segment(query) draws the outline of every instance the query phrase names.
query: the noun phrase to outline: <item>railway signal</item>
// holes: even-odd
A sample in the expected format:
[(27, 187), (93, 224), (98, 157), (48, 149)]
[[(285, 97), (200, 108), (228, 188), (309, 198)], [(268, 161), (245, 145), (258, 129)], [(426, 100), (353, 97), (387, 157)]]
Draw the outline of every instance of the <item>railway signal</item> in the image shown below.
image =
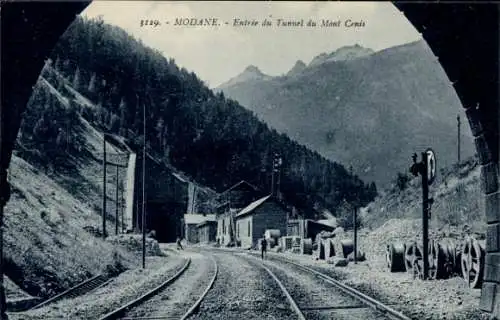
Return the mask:
[(422, 214), (423, 236), (422, 258), (423, 260), (423, 278), (424, 280), (428, 279), (429, 273), (429, 257), (428, 250), (429, 252), (428, 243), (429, 242), (428, 235), (428, 222), (430, 215), (430, 206), (433, 202), (433, 200), (428, 198), (429, 189), (429, 185), (431, 185), (435, 179), (436, 173), (436, 160), (434, 151), (429, 148), (426, 151), (421, 153), (421, 162), (417, 162), (417, 155), (415, 152), (412, 157), (414, 163), (410, 168), (410, 172), (415, 176), (421, 175), (422, 179)]

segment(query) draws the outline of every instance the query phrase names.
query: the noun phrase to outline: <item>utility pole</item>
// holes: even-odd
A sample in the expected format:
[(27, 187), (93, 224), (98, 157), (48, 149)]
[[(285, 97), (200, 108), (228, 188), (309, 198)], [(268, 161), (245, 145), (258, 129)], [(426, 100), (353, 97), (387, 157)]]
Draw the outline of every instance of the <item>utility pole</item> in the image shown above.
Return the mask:
[(143, 191), (142, 196), (142, 244), (143, 248), (142, 257), (142, 265), (143, 269), (145, 268), (146, 246), (146, 228), (145, 223), (146, 219), (145, 214), (146, 216), (145, 207), (145, 171), (146, 149), (146, 117), (145, 113), (146, 111), (145, 104), (143, 104), (143, 154), (142, 187)]
[(458, 145), (457, 146), (457, 153), (458, 163), (457, 163), (459, 166), (461, 161), (460, 156), (460, 146), (461, 148), (460, 141), (460, 122), (460, 117), (461, 116), (457, 115), (457, 127), (458, 131), (457, 138)]
[(354, 205), (353, 217), (354, 229), (354, 263), (357, 264), (357, 207), (358, 206)]
[(125, 233), (124, 212), (125, 202), (124, 196), (123, 198), (124, 190), (124, 185), (123, 180), (120, 185), (120, 199), (121, 219), (121, 225), (122, 233)]
[[(276, 190), (277, 189), (276, 195), (279, 195), (280, 174), (280, 169), (282, 162), (282, 160), (278, 153), (274, 153), (274, 155), (272, 163), (272, 173), (271, 194), (274, 195)], [(278, 175), (277, 179), (275, 177), (276, 173), (278, 173)], [(276, 184), (275, 180), (278, 180)], [(276, 187), (277, 184), (277, 188)]]
[(146, 124), (145, 105), (143, 102), (143, 144), (142, 179), (142, 209), (141, 220), (142, 242), (142, 267), (145, 268), (146, 245), (145, 244), (146, 229), (145, 222), (146, 218), (145, 217), (145, 170), (146, 148)]
[(279, 198), (280, 193), (281, 177), (281, 173), (282, 159), (280, 155), (277, 155), (277, 169), (278, 173), (277, 184), (277, 194)]
[(103, 133), (103, 190), (102, 211), (102, 226), (103, 238), (106, 238), (106, 172), (107, 168), (106, 153), (106, 135), (107, 134)]
[(274, 167), (274, 160), (272, 164), (271, 177), (271, 195), (274, 195), (275, 183), (274, 179), (275, 180), (274, 176), (275, 172)]
[(428, 277), (429, 264), (428, 257), (428, 193), (429, 187), (428, 189), (427, 160), (427, 153), (423, 152), (421, 155), (425, 174), (422, 175), (422, 194), (423, 198), (422, 202), (423, 212), (422, 216), (423, 232), (423, 270), (424, 274), (423, 278), (425, 281)]
[(119, 231), (119, 187), (119, 166), (116, 166), (116, 183), (115, 202), (115, 234), (118, 235)]
[[(354, 263), (357, 264), (357, 208), (356, 201), (355, 199), (353, 206), (353, 221), (354, 237), (353, 241), (354, 249), (353, 253), (354, 257)], [(350, 169), (351, 178), (353, 178), (353, 168), (351, 164)]]

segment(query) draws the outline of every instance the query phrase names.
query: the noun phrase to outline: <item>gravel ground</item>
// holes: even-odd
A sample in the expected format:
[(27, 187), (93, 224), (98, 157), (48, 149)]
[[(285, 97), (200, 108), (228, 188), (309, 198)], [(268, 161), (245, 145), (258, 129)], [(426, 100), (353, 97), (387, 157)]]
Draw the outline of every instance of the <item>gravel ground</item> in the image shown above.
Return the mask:
[(184, 255), (191, 257), (191, 263), (188, 269), (182, 274), (180, 278), (152, 298), (126, 314), (123, 319), (134, 318), (141, 318), (145, 317), (152, 318), (157, 318), (180, 319), (201, 295), (209, 284), (215, 270), (213, 262), (207, 255), (191, 252), (185, 252)]
[(246, 258), (235, 256), (229, 253), (218, 252), (213, 254), (219, 266), (219, 275), (213, 287), (202, 302), (198, 313), (192, 316), (189, 320), (234, 319), (255, 320), (278, 319), (288, 320), (297, 318), (289, 306), (288, 302), (279, 287), (266, 271), (250, 261)]
[[(383, 271), (377, 268), (372, 268), (373, 261), (360, 262), (356, 265), (351, 262), (347, 267), (335, 267), (322, 261), (316, 261), (309, 256), (286, 253), (281, 254), (269, 253), (269, 257), (285, 257), (302, 264), (312, 267), (316, 270), (324, 273), (386, 304), (390, 305), (395, 309), (414, 319), (424, 319), (428, 320), (439, 319), (469, 319), (473, 320), (480, 319), (488, 319), (487, 315), (479, 310), (480, 289), (469, 289), (464, 280), (457, 277), (450, 279), (429, 281), (415, 280), (409, 275), (405, 273), (391, 273), (387, 270)], [(380, 260), (386, 257), (379, 257)]]
[(9, 313), (9, 319), (13, 320), (22, 319), (97, 319), (101, 316), (132, 300), (137, 298), (165, 281), (172, 276), (184, 265), (185, 261), (180, 255), (171, 255), (164, 257), (147, 257), (145, 271), (141, 268), (125, 271), (106, 285), (86, 295), (70, 299), (66, 299), (38, 309), (21, 313)]
[(303, 312), (307, 319), (337, 319), (341, 320), (376, 319), (387, 319), (384, 315), (369, 308), (358, 301), (338, 290), (336, 287), (313, 275), (298, 269), (292, 265), (274, 260), (267, 260), (263, 262), (282, 282), (296, 302), (298, 306)]

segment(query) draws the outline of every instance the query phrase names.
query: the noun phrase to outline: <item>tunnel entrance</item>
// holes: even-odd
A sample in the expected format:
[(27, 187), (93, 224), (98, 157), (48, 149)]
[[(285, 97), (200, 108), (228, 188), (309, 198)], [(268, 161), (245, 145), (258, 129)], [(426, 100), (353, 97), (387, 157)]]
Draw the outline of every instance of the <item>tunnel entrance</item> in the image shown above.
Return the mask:
[(156, 234), (156, 238), (160, 243), (175, 242), (178, 235), (180, 237), (181, 219), (185, 208), (178, 203), (172, 202), (149, 202), (148, 200), (146, 209), (147, 221), (147, 231), (155, 230)]
[[(396, 3), (396, 5), (422, 34), (434, 53), (438, 57), (450, 80), (455, 83), (455, 88), (463, 103), (470, 126), (475, 137), (476, 149), (480, 159), (482, 187), (486, 203), (486, 215), (488, 224), (485, 281), (481, 296), (481, 308), (498, 316), (500, 312), (499, 308), (498, 289), (500, 270), (500, 197), (498, 175), (498, 62), (499, 58), (498, 49), (498, 17), (499, 7), (495, 4), (448, 4)], [(2, 98), (0, 139), (1, 143), (0, 190), (8, 190), (7, 173), (15, 139), (17, 135), (22, 114), (46, 58), (61, 35), (74, 19), (75, 15), (83, 10), (88, 2), (79, 3), (8, 3), (2, 5), (2, 79), (9, 79), (2, 82)], [(151, 225), (163, 225), (163, 219), (157, 221), (156, 214), (151, 216)], [(0, 201), (2, 208), (9, 196), (2, 193)], [(165, 227), (163, 239), (171, 239), (168, 235), (172, 230)]]

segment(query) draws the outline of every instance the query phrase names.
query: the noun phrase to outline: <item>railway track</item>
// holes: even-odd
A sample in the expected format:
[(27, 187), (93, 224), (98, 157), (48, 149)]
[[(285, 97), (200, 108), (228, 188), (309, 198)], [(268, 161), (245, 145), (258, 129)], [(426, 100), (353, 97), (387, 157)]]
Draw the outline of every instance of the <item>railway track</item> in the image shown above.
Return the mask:
[(388, 306), (322, 273), (284, 258), (272, 258), (278, 262), (261, 261), (253, 254), (238, 253), (238, 255), (252, 260), (256, 264), (265, 269), (269, 274), (279, 285), (287, 299), (291, 308), (300, 320), (312, 319), (361, 319), (381, 319), (410, 320), (410, 318)]
[[(186, 319), (194, 313), (198, 308), (203, 299), (213, 285), (218, 275), (218, 266), (213, 257), (207, 258), (200, 255), (193, 255), (175, 275), (157, 287), (137, 299), (122, 306), (100, 318), (100, 320), (131, 319), (171, 319), (182, 320)], [(212, 260), (212, 263), (206, 263), (206, 259)]]
[(112, 280), (103, 275), (98, 275), (91, 278), (65, 291), (34, 306), (29, 309), (30, 310), (37, 309), (64, 299), (73, 298), (82, 295), (87, 294), (106, 284)]

